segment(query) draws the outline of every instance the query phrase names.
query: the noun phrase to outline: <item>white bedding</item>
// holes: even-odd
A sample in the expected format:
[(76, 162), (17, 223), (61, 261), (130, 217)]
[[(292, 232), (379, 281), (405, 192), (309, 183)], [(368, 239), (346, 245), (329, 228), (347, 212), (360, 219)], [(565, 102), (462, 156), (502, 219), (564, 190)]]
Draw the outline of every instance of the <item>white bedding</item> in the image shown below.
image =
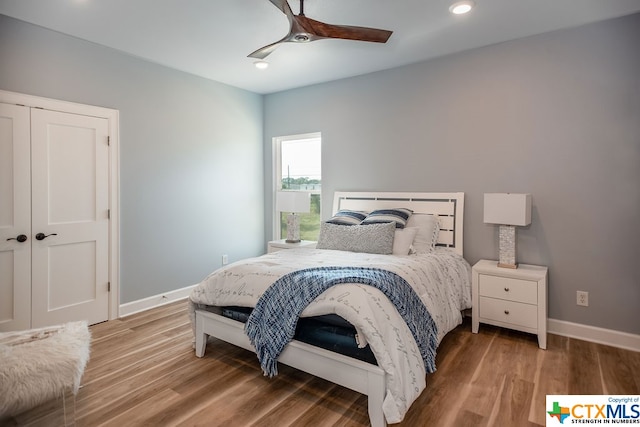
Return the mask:
[[(400, 256), (371, 254), (319, 249), (292, 249), (277, 252), (233, 263), (216, 271), (203, 280), (192, 292), (190, 308), (193, 322), (195, 309), (200, 305), (254, 307), (262, 293), (280, 276), (302, 268), (329, 266), (371, 267), (389, 270), (403, 277), (414, 289), (426, 306), (437, 326), (439, 343), (447, 332), (462, 322), (461, 310), (471, 307), (471, 267), (461, 256), (447, 249), (438, 249), (430, 254)], [(383, 405), (383, 410), (388, 423), (401, 422), (409, 407), (426, 386), (426, 374), (423, 361), (412, 334), (393, 305), (379, 290), (370, 286), (355, 284), (342, 284), (330, 288), (313, 301), (302, 313), (303, 317), (335, 313), (350, 322), (358, 331), (359, 345), (369, 344), (379, 365), (387, 373), (387, 391)]]

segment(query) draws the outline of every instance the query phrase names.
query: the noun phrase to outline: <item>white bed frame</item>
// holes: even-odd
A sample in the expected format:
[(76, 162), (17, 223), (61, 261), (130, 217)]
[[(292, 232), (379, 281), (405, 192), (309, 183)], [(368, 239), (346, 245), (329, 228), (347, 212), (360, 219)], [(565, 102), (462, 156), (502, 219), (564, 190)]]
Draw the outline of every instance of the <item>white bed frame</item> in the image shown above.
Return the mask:
[[(277, 361), (348, 388), (368, 396), (368, 410), (371, 427), (383, 427), (387, 425), (382, 409), (382, 405), (386, 392), (386, 383), (385, 372), (377, 366), (301, 342), (293, 340), (284, 349)], [(411, 209), (416, 213), (438, 214), (441, 229), (437, 245), (451, 248), (462, 255), (463, 235), (464, 193), (408, 193), (388, 192), (384, 193), (366, 192), (335, 192), (333, 207), (334, 213), (341, 209), (348, 209), (370, 211), (375, 209), (405, 207)], [(251, 351), (255, 351), (244, 331), (244, 324), (204, 310), (197, 310), (195, 315), (196, 319), (196, 356), (203, 357), (209, 335)]]

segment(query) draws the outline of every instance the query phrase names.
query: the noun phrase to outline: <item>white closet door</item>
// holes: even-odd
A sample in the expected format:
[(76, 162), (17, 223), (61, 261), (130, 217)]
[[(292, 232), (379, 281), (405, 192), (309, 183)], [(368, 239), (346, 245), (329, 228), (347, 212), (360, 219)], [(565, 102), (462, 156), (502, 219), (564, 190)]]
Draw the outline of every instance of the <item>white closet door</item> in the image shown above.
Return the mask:
[(29, 108), (25, 107), (0, 103), (0, 332), (24, 329), (29, 329), (31, 320), (31, 270), (30, 266), (31, 256), (31, 200), (30, 177), (30, 141)]
[(32, 192), (32, 328), (76, 320), (86, 320), (91, 324), (108, 320), (108, 231), (109, 164), (108, 149), (108, 120), (100, 118), (36, 109), (31, 110), (32, 152), (31, 158)]

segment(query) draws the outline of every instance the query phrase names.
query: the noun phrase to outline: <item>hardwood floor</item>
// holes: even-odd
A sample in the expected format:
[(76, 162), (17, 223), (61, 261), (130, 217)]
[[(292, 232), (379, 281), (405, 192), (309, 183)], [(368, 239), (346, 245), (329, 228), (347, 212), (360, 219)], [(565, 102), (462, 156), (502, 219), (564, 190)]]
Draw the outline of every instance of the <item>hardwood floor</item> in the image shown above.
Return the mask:
[[(262, 376), (255, 354), (217, 340), (209, 343), (204, 359), (195, 357), (192, 345), (192, 335), (185, 302), (182, 301), (122, 319), (92, 326), (92, 352), (75, 405), (76, 426), (261, 426), (368, 426), (367, 398), (360, 394), (282, 365), (278, 376), (272, 379)], [(436, 373), (428, 376), (426, 388), (398, 427), (433, 426), (545, 426), (545, 394), (640, 394), (640, 353), (549, 334), (547, 351), (538, 349), (536, 336), (482, 325), (478, 334), (471, 334), (469, 320), (445, 337), (438, 351)], [(6, 421), (6, 425), (48, 426), (61, 424), (62, 400), (46, 404)], [(67, 401), (67, 414), (72, 405)]]

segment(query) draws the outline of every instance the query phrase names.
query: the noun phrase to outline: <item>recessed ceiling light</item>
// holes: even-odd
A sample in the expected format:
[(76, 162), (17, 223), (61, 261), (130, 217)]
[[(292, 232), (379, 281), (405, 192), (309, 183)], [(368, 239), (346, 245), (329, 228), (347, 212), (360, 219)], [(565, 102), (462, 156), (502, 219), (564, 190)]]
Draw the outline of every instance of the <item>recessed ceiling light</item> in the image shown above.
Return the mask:
[(467, 13), (475, 6), (475, 2), (471, 0), (463, 0), (465, 1), (460, 1), (455, 3), (451, 5), (449, 9), (451, 13), (456, 14), (463, 14)]
[(253, 63), (255, 67), (262, 70), (268, 68), (269, 64), (269, 63), (263, 60), (258, 60)]

